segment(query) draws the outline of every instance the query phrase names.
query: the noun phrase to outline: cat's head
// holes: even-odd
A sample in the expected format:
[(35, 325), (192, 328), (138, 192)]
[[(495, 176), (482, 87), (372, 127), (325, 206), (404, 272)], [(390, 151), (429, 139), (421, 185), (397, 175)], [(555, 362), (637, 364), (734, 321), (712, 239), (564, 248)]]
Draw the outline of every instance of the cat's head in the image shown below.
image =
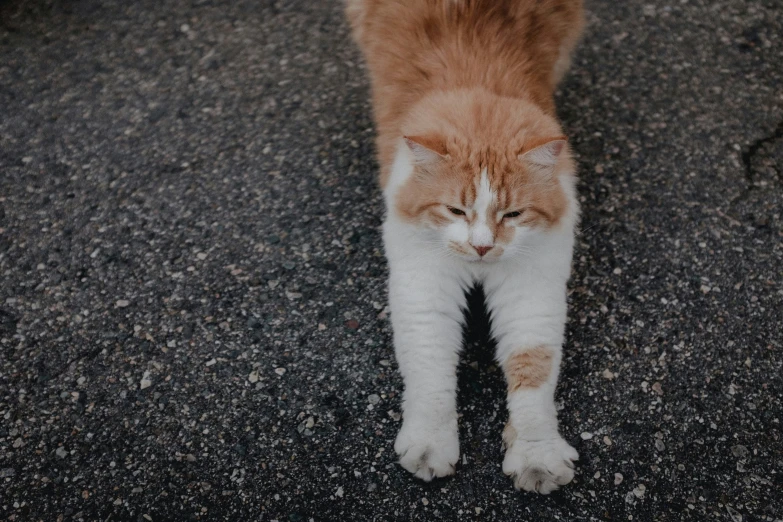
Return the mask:
[(394, 212), (404, 222), (416, 225), (424, 241), (446, 255), (474, 262), (490, 262), (526, 254), (529, 242), (538, 233), (573, 224), (577, 210), (573, 196), (574, 166), (565, 137), (554, 119), (532, 106), (508, 99), (477, 100), (471, 94), (458, 100), (451, 95), (418, 108), (416, 115), (404, 128), (390, 182), (395, 185)]

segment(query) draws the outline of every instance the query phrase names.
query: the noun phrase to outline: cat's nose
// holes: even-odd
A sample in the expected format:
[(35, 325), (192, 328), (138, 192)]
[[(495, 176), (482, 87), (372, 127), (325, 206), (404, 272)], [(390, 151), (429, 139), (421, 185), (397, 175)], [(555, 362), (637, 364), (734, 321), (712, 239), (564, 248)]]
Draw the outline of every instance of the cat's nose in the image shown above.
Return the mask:
[(474, 245), (473, 247), (477, 252), (479, 256), (483, 257), (488, 251), (492, 249), (492, 246), (476, 246)]

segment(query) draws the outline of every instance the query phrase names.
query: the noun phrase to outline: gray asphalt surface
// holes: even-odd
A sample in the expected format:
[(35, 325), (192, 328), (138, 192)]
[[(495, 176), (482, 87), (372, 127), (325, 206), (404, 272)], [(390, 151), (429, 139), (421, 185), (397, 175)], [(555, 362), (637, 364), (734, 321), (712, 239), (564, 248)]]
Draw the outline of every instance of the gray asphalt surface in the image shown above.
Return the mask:
[(579, 157), (584, 216), (571, 285), (568, 339), (559, 392), (562, 431), (582, 455), (574, 483), (549, 497), (518, 493), (501, 471), (501, 430), (506, 418), (502, 374), (493, 364), (479, 295), (474, 295), (460, 380), (462, 461), (456, 477), (423, 485), (397, 466), (391, 445), (398, 429), (401, 385), (390, 344), (380, 228), (382, 209), (372, 145), (373, 132), (366, 75), (336, 1), (0, 1), (0, 518), (8, 520), (197, 520), (328, 521), (489, 520), (780, 521), (783, 517), (783, 7), (779, 0), (588, 1), (589, 28), (558, 98), (560, 114)]

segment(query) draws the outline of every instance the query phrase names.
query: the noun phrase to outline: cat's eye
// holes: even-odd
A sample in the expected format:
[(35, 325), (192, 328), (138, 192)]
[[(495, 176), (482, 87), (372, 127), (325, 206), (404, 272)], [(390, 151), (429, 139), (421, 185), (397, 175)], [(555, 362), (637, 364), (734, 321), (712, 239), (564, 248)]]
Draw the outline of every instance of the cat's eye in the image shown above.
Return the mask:
[(504, 214), (503, 217), (505, 219), (512, 219), (517, 217), (521, 215), (521, 211), (514, 211)]
[(448, 210), (453, 214), (459, 216), (463, 216), (467, 214), (464, 211), (454, 207), (448, 206), (447, 205)]

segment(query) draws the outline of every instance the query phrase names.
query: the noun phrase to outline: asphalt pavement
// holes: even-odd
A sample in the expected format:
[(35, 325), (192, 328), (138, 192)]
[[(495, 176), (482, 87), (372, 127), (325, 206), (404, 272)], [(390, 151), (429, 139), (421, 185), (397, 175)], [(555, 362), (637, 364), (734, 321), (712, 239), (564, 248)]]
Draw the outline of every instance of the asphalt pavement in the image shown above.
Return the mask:
[(588, 0), (587, 32), (557, 99), (560, 115), (579, 159), (583, 216), (570, 287), (570, 317), (558, 399), (563, 435), (582, 455), (573, 484), (547, 497), (517, 492), (502, 471), (501, 431), (506, 419), (502, 373), (493, 363), (480, 292), (474, 293), (460, 374), (460, 431), (463, 456), (455, 477), (424, 485), (398, 466), (391, 446), (400, 424), (401, 382), (393, 355), (385, 289), (387, 272), (379, 229), (382, 218), (366, 73), (337, 1), (97, 0), (1, 0), (0, 5), (0, 519), (12, 521), (397, 521), (474, 520), (501, 521), (782, 521), (783, 515), (783, 6), (779, 0), (674, 0), (667, 2)]

